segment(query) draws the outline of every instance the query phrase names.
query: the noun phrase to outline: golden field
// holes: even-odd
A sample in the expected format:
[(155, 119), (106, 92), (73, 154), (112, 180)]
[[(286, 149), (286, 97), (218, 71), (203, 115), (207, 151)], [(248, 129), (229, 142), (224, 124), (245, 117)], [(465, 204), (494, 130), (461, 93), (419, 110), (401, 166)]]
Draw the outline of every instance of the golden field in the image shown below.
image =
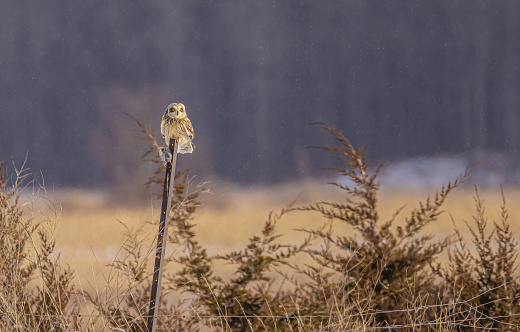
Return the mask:
[[(121, 222), (131, 228), (137, 227), (144, 222), (151, 222), (145, 228), (146, 243), (153, 252), (152, 242), (155, 237), (160, 209), (160, 201), (151, 197), (147, 203), (144, 199), (132, 199), (132, 204), (114, 203), (110, 198), (119, 193), (81, 190), (64, 190), (48, 194), (44, 206), (35, 207), (39, 214), (58, 219), (56, 231), (57, 246), (63, 260), (76, 271), (77, 284), (84, 289), (103, 284), (107, 271), (106, 265), (114, 260), (125, 240), (125, 229)], [(308, 204), (321, 200), (344, 200), (343, 193), (333, 186), (314, 181), (303, 182), (267, 187), (244, 188), (217, 183), (205, 185), (211, 192), (202, 196), (202, 205), (195, 214), (196, 230), (200, 243), (212, 253), (223, 253), (240, 248), (247, 243), (248, 238), (261, 230), (269, 212), (278, 210), (296, 199), (296, 206)], [(454, 234), (451, 216), (468, 241), (470, 235), (463, 221), (471, 222), (474, 211), (474, 187), (464, 186), (451, 193), (445, 205), (444, 212), (436, 223), (429, 226), (424, 232), (442, 236)], [(401, 222), (418, 203), (435, 193), (436, 189), (421, 192), (382, 188), (379, 198), (380, 218), (384, 221), (391, 217), (397, 207), (404, 206), (395, 223)], [(284, 216), (278, 225), (279, 232), (284, 235), (282, 241), (293, 243), (304, 236), (295, 229), (303, 228), (308, 229), (318, 227), (323, 220), (315, 213), (293, 212)], [(502, 200), (499, 188), (479, 190), (480, 197), (484, 200), (487, 215), (490, 221), (499, 220)], [(504, 188), (511, 226), (517, 235), (520, 231), (520, 207), (517, 203), (520, 199), (520, 188)], [(338, 224), (337, 232), (349, 232), (348, 228)]]

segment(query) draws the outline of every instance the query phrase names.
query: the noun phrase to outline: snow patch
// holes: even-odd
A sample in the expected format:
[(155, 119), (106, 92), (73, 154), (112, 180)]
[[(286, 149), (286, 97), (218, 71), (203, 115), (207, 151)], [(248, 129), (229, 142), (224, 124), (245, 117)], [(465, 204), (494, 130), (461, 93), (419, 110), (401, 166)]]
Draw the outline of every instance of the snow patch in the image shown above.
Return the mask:
[[(434, 189), (453, 181), (464, 172), (468, 166), (478, 163), (468, 179), (465, 185), (476, 185), (480, 187), (498, 188), (502, 185), (520, 185), (520, 158), (509, 154), (498, 152), (482, 152), (457, 155), (442, 155), (423, 157), (417, 157), (385, 163), (378, 178), (383, 188), (396, 188), (420, 191)], [(352, 185), (352, 183), (343, 178), (338, 181), (345, 185)]]

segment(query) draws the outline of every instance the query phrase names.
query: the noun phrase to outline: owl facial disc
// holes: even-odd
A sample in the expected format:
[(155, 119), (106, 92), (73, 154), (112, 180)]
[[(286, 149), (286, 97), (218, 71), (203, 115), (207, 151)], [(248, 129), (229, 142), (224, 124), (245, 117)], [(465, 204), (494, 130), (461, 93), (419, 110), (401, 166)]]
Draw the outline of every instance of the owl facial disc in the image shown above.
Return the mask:
[(167, 113), (171, 118), (181, 118), (185, 116), (185, 112), (184, 105), (180, 103), (173, 103), (168, 106)]

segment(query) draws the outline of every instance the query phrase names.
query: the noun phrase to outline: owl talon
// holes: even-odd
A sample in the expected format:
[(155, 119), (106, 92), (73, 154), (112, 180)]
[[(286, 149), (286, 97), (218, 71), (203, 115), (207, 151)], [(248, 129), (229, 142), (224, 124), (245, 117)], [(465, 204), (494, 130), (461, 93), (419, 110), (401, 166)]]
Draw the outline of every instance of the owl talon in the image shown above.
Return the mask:
[(172, 155), (168, 149), (161, 147), (158, 152), (159, 154), (159, 155), (165, 164), (171, 162), (172, 158)]

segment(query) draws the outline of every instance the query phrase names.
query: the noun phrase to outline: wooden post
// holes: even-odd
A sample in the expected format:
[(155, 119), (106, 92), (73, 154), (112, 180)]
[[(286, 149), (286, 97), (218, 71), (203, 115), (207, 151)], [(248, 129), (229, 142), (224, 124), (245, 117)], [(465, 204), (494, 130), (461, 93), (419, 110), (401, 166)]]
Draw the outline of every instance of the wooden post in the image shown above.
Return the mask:
[(162, 276), (163, 270), (165, 252), (167, 241), (167, 233), (169, 218), (169, 214), (171, 207), (171, 202), (170, 198), (172, 191), (175, 173), (177, 154), (177, 141), (174, 139), (170, 139), (168, 148), (172, 156), (171, 162), (167, 163), (166, 168), (160, 219), (156, 253), (149, 308), (149, 312), (147, 320), (147, 332), (155, 332), (157, 328), (157, 317), (160, 300)]

